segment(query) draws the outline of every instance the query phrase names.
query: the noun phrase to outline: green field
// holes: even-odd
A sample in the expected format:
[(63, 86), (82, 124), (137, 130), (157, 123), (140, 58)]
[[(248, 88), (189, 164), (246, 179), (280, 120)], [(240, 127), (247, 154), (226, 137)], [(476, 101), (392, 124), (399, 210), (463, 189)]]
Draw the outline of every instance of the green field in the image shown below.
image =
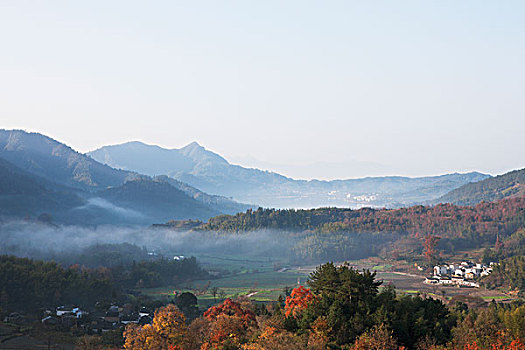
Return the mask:
[[(284, 295), (285, 288), (294, 288), (298, 283), (305, 284), (309, 273), (296, 271), (287, 266), (286, 261), (280, 261), (273, 259), (258, 259), (232, 255), (228, 256), (196, 255), (200, 265), (214, 276), (204, 280), (199, 280), (168, 287), (141, 289), (142, 293), (155, 298), (173, 298), (175, 292), (180, 293), (188, 291), (193, 293), (197, 296), (200, 307), (208, 307), (225, 298), (235, 298), (241, 296), (249, 296), (250, 300), (262, 302), (276, 301), (280, 295)], [(212, 291), (215, 286), (218, 290), (214, 298)]]

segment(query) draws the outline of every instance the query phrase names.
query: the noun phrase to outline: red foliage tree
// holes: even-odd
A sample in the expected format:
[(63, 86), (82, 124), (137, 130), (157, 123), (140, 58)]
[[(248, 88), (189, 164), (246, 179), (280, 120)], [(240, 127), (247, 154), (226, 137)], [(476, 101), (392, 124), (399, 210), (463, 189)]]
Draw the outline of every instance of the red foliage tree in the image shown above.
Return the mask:
[(243, 324), (246, 328), (251, 327), (255, 327), (257, 324), (255, 314), (250, 310), (242, 308), (240, 303), (236, 302), (229, 298), (227, 298), (222, 304), (212, 307), (205, 312), (204, 317), (211, 321), (216, 321), (220, 315), (233, 316), (239, 317), (243, 322)]
[(424, 255), (427, 260), (430, 261), (436, 256), (436, 247), (440, 239), (440, 237), (429, 234), (427, 234), (423, 242), (424, 251)]
[(257, 328), (257, 324), (255, 315), (251, 310), (242, 308), (241, 304), (228, 298), (222, 304), (212, 307), (205, 312), (204, 316), (210, 323), (208, 338), (203, 344), (201, 350), (214, 349), (237, 349), (242, 344), (247, 341), (247, 333), (250, 328)]
[(303, 310), (307, 307), (310, 302), (316, 297), (310, 292), (310, 289), (308, 289), (303, 286), (300, 286), (293, 289), (291, 295), (286, 298), (285, 309), (285, 314), (288, 318), (291, 314), (295, 317)]

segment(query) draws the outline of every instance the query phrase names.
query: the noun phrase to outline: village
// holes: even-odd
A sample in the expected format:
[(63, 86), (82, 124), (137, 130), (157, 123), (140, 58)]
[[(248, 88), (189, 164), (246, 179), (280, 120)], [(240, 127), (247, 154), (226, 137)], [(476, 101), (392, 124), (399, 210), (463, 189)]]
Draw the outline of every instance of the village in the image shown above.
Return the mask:
[(489, 266), (479, 263), (475, 263), (464, 261), (459, 264), (439, 265), (434, 266), (432, 276), (425, 279), (424, 283), (429, 284), (450, 285), (450, 286), (454, 285), (460, 287), (480, 288), (480, 285), (476, 280), (481, 277), (489, 275), (493, 270), (493, 265), (496, 263), (490, 262)]
[[(133, 323), (141, 325), (150, 324), (152, 320), (153, 313), (146, 307), (141, 307), (138, 312), (128, 303), (123, 306), (112, 305), (104, 311), (99, 311), (89, 312), (73, 305), (61, 306), (57, 307), (53, 310), (46, 309), (43, 313), (43, 317), (40, 322), (44, 325), (58, 327), (62, 329), (68, 329), (72, 327), (83, 330), (87, 334), (98, 334), (117, 329), (129, 323)], [(4, 323), (19, 324), (28, 324), (32, 323), (31, 318), (22, 313), (13, 312), (4, 318)]]

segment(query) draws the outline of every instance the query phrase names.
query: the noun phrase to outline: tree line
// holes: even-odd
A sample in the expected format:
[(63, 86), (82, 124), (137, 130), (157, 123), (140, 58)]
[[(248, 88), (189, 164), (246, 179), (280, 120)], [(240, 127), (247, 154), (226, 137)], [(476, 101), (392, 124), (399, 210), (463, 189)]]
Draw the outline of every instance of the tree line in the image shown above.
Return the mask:
[[(96, 264), (94, 268), (79, 264), (66, 265), (53, 261), (34, 260), (5, 255), (0, 255), (0, 309), (6, 311), (35, 311), (43, 307), (50, 308), (63, 304), (70, 304), (83, 305), (87, 307), (99, 301), (118, 300), (128, 289), (166, 286), (196, 279), (209, 277), (208, 273), (200, 267), (195, 257), (178, 260), (161, 258), (153, 260), (134, 261), (130, 263), (114, 264), (110, 261), (106, 267), (103, 263)], [(113, 249), (119, 249), (117, 244)], [(126, 251), (131, 248), (125, 247)]]

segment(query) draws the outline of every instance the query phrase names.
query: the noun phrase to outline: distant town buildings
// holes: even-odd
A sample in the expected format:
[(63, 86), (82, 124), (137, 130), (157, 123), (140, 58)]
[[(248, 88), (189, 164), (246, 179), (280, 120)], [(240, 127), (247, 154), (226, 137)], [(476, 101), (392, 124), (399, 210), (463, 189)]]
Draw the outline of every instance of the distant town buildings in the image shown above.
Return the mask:
[(466, 287), (472, 287), (479, 288), (479, 283), (473, 280), (477, 279), (477, 278), (489, 275), (492, 271), (492, 267), (494, 263), (491, 262), (488, 266), (478, 263), (476, 264), (464, 261), (459, 264), (441, 265), (434, 266), (432, 276), (425, 279), (425, 283), (429, 284), (452, 285), (456, 285)]

